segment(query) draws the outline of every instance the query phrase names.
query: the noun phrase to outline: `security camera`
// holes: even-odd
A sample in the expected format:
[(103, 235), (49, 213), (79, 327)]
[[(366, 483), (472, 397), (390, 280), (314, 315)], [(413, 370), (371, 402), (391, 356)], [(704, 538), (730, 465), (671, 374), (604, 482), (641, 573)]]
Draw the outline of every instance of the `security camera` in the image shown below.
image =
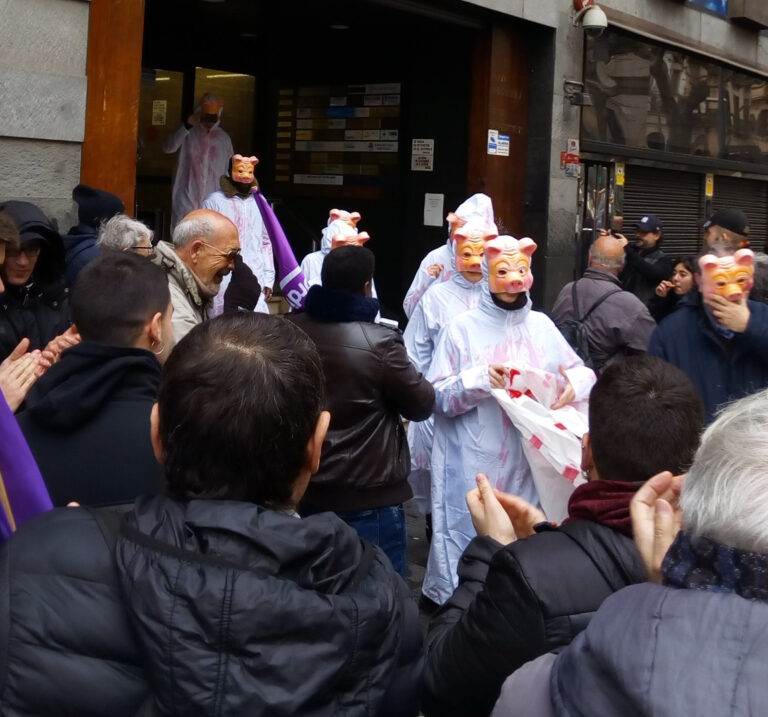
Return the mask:
[(583, 16), (581, 24), (587, 36), (594, 38), (600, 36), (608, 26), (607, 16), (603, 10), (598, 6), (592, 6), (587, 9)]
[(586, 0), (574, 0), (576, 7), (583, 6), (576, 14), (573, 22), (574, 26), (581, 24), (585, 33), (590, 37), (595, 38), (601, 35), (608, 26), (608, 21), (605, 12), (598, 6), (593, 4), (593, 0), (585, 6), (583, 4)]

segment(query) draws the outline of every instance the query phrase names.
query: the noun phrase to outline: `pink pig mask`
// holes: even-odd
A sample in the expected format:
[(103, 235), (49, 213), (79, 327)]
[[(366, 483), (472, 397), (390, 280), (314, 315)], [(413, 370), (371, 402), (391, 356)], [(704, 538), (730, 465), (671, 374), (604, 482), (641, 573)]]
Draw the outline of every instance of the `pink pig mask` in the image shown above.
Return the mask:
[(711, 254), (703, 256), (699, 259), (699, 266), (701, 270), (700, 287), (701, 293), (705, 296), (718, 295), (732, 302), (739, 302), (750, 290), (754, 283), (754, 268), (753, 263), (754, 253), (748, 249), (739, 249), (732, 255), (718, 257)]
[(537, 245), (531, 238), (527, 237), (518, 240), (510, 236), (501, 236), (486, 243), (485, 248), (485, 259), (487, 267), (489, 287), (492, 294), (505, 294), (509, 299), (513, 300), (521, 293), (530, 289), (533, 283), (533, 276), (530, 269), (531, 256), (535, 252)]
[(371, 238), (367, 232), (358, 232), (356, 226), (362, 216), (357, 212), (348, 212), (344, 210), (332, 209), (329, 215), (331, 222), (329, 226), (329, 231), (331, 238), (331, 250), (344, 246), (361, 246)]
[(486, 228), (485, 223), (476, 219), (471, 219), (453, 233), (452, 239), (454, 248), (456, 271), (462, 274), (477, 274), (479, 281), (482, 271), (482, 259), (486, 242), (497, 237), (497, 232)]

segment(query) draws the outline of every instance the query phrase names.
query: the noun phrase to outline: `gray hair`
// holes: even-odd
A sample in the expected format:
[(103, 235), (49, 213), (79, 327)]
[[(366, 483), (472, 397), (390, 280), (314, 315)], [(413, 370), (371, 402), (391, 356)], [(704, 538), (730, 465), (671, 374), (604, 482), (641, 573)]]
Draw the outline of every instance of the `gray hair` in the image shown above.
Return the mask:
[(624, 255), (611, 258), (596, 250), (593, 245), (589, 250), (589, 264), (592, 265), (613, 269), (622, 269), (625, 263), (625, 259)]
[(738, 549), (768, 554), (768, 480), (765, 475), (768, 462), (768, 391), (764, 390), (731, 404), (718, 415), (717, 419), (705, 432), (691, 468), (684, 483), (680, 501), (683, 514), (683, 528), (694, 537), (704, 537)]
[(101, 225), (98, 236), (97, 245), (101, 248), (122, 251), (138, 245), (141, 240), (148, 238), (152, 243), (153, 232), (144, 224), (123, 214), (117, 214)]
[(190, 219), (184, 219), (177, 224), (172, 233), (172, 239), (174, 246), (178, 249), (182, 249), (196, 239), (207, 241), (214, 237), (215, 229), (214, 225), (210, 220), (202, 218), (192, 218)]

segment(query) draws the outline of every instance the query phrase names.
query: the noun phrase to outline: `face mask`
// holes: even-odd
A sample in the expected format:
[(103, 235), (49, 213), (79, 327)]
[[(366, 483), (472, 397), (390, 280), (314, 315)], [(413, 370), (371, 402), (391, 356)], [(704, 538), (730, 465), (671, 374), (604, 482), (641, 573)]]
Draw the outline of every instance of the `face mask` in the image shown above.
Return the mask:
[(454, 231), (453, 238), (456, 268), (459, 273), (482, 273), (482, 259), (486, 242), (496, 237), (496, 233), (488, 230), (478, 221), (471, 220)]
[(357, 220), (350, 222), (346, 221), (342, 218), (336, 219), (330, 224), (329, 229), (331, 237), (331, 250), (344, 246), (361, 246), (371, 238), (367, 232), (358, 232), (355, 225), (359, 218), (359, 214), (355, 213), (357, 216)]
[(494, 294), (502, 294), (515, 295), (530, 289), (533, 283), (533, 278), (530, 268), (530, 258), (537, 246), (533, 240), (527, 237), (519, 240), (506, 236), (502, 236), (487, 243), (485, 247), (485, 254), (488, 267), (488, 277), (490, 292)]
[(252, 185), (254, 181), (254, 171), (255, 167), (259, 162), (258, 158), (254, 156), (248, 157), (244, 157), (241, 155), (237, 154), (232, 157), (232, 181), (239, 184)]
[(732, 302), (739, 302), (744, 295), (748, 294), (754, 283), (753, 252), (748, 249), (739, 249), (732, 255), (717, 257), (713, 255), (705, 255), (698, 260), (701, 271), (700, 288), (703, 295), (718, 295)]

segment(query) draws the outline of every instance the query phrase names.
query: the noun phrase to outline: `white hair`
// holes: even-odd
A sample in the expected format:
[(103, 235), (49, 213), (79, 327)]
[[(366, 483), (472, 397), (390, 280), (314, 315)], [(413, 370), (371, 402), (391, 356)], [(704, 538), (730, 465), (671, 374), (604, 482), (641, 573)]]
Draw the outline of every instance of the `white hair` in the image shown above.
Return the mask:
[(214, 237), (215, 229), (214, 225), (210, 220), (202, 218), (192, 218), (190, 219), (184, 219), (177, 224), (172, 233), (172, 239), (174, 246), (178, 249), (182, 249), (196, 239), (209, 240)]
[(122, 251), (138, 245), (140, 241), (148, 238), (152, 243), (153, 233), (146, 225), (123, 214), (117, 214), (101, 225), (98, 236), (97, 245), (101, 248)]
[(719, 414), (716, 420), (705, 432), (691, 468), (684, 483), (681, 496), (684, 529), (694, 537), (704, 537), (735, 548), (768, 555), (768, 477), (765, 470), (768, 465), (768, 389), (730, 404)]

